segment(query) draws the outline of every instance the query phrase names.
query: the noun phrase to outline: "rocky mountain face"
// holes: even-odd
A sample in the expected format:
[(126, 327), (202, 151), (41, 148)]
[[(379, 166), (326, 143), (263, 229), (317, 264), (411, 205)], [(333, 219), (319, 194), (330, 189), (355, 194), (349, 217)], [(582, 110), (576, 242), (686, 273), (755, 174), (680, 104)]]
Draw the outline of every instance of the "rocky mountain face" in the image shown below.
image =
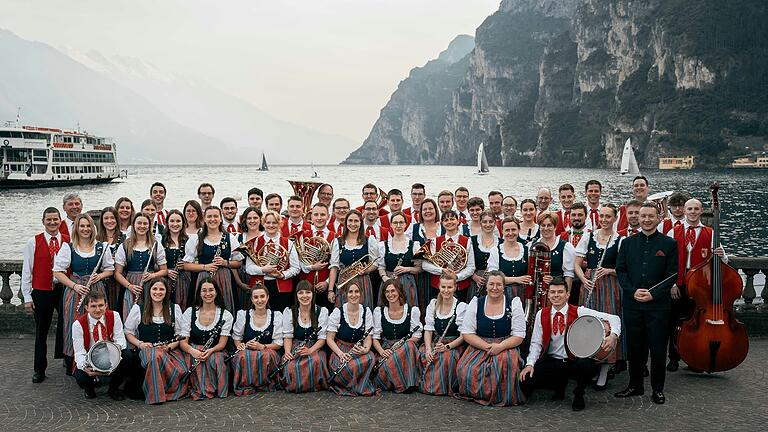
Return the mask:
[(697, 166), (718, 164), (722, 157), (739, 152), (738, 142), (768, 143), (768, 25), (768, 4), (761, 0), (735, 0), (730, 2), (667, 0), (507, 0), (477, 28), (474, 49), (466, 58), (452, 64), (414, 69), (393, 95), (365, 143), (348, 158), (347, 163), (409, 163), (474, 164), (476, 147), (483, 142), (490, 165), (618, 167), (624, 140), (631, 136), (640, 167), (656, 168), (658, 156), (697, 155)]

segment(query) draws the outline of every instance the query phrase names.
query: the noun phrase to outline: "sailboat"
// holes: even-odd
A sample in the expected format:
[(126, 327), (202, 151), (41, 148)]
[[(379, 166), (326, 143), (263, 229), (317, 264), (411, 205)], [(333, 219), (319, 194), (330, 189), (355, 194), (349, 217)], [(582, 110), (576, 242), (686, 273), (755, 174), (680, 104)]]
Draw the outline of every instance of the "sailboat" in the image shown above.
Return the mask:
[(629, 174), (634, 175), (639, 175), (640, 171), (632, 147), (630, 138), (628, 138), (625, 143), (624, 147), (623, 152), (620, 170), (620, 174), (623, 175)]
[(257, 170), (260, 171), (267, 171), (269, 170), (264, 153), (262, 153), (262, 158), (261, 167)]
[(312, 173), (311, 178), (319, 178), (319, 175), (315, 169), (314, 164), (312, 161), (311, 165), (311, 169)]
[(477, 159), (477, 174), (481, 175), (485, 175), (489, 172), (489, 168), (487, 160), (484, 151), (484, 146), (482, 142), (478, 148)]

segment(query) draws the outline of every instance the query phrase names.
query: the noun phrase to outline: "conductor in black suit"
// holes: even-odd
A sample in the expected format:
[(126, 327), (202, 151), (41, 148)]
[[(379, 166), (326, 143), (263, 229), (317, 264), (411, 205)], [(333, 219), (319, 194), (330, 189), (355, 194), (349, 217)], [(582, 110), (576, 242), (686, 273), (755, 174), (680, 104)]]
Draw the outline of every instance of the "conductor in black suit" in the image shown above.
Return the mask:
[(644, 394), (644, 368), (647, 362), (649, 349), (651, 358), (651, 372), (652, 400), (659, 405), (665, 402), (664, 390), (666, 349), (668, 338), (668, 323), (671, 307), (670, 291), (676, 279), (677, 269), (677, 245), (674, 240), (658, 232), (657, 227), (660, 219), (658, 207), (650, 202), (645, 202), (640, 210), (640, 223), (642, 232), (623, 240), (618, 256), (616, 270), (623, 297), (622, 311), (629, 349), (628, 353), (630, 381), (628, 387), (614, 396), (622, 398)]

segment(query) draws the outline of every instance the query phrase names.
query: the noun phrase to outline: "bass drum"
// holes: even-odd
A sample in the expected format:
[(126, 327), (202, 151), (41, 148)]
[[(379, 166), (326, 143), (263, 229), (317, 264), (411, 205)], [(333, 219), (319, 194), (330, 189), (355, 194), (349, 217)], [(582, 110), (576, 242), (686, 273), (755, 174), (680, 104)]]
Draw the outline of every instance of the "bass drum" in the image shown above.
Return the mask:
[(106, 374), (110, 374), (116, 370), (122, 358), (122, 351), (119, 345), (113, 342), (103, 340), (92, 344), (87, 354), (86, 362), (94, 371)]
[(576, 319), (569, 327), (566, 334), (566, 347), (570, 353), (579, 358), (591, 358), (600, 361), (604, 361), (611, 355), (614, 350), (603, 350), (601, 347), (605, 339), (610, 333), (609, 325), (596, 317), (585, 315)]

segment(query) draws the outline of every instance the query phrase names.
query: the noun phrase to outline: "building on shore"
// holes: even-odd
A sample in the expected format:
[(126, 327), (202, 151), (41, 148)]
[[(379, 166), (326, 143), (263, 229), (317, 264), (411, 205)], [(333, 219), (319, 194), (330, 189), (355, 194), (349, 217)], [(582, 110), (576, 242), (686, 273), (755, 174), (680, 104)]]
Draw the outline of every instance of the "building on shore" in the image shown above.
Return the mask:
[(658, 167), (663, 170), (680, 169), (692, 169), (694, 165), (694, 156), (692, 155), (681, 157), (659, 157)]
[(768, 168), (768, 156), (758, 156), (753, 159), (749, 157), (741, 157), (733, 160), (731, 164), (731, 168)]

